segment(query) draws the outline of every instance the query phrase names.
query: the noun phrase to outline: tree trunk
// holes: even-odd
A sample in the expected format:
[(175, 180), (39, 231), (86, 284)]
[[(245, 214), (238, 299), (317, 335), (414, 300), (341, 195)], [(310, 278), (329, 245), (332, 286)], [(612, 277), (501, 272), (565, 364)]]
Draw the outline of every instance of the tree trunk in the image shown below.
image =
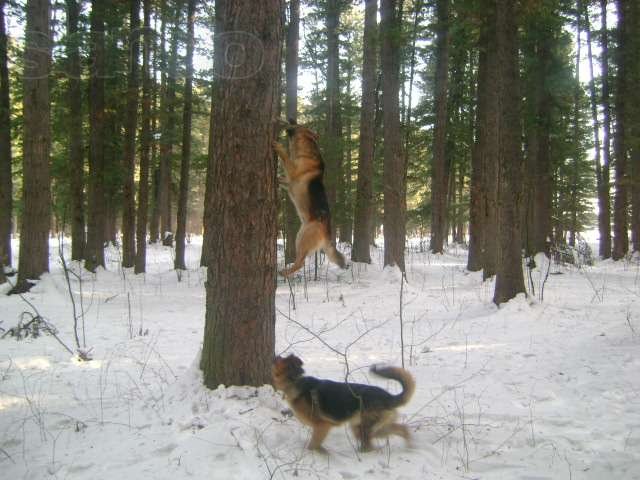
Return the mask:
[(400, 34), (401, 20), (398, 14), (397, 0), (382, 0), (381, 7), (381, 33), (382, 43), (381, 56), (383, 103), (382, 107), (383, 113), (384, 160), (383, 175), (384, 209), (384, 265), (396, 265), (405, 273), (404, 249), (405, 243), (405, 225), (406, 207), (405, 190), (406, 180), (404, 160), (401, 143), (399, 100), (400, 82), (399, 73), (401, 38)]
[(179, 194), (177, 217), (176, 244), (174, 268), (186, 270), (185, 255), (185, 244), (189, 181), (189, 174), (191, 154), (192, 97), (193, 83), (194, 24), (197, 0), (188, 0), (187, 19), (187, 49), (185, 61), (185, 68), (186, 74), (184, 92), (183, 123), (182, 136), (182, 152)]
[(598, 108), (593, 61), (591, 34), (591, 29), (587, 6), (584, 2), (578, 0), (578, 7), (584, 16), (583, 21), (585, 26), (587, 41), (588, 56), (590, 76), (589, 87), (591, 110), (594, 135), (595, 165), (598, 205), (599, 254), (603, 258), (609, 258), (611, 253), (610, 210), (610, 205), (608, 189), (608, 185), (604, 185), (604, 178), (602, 160), (602, 153), (600, 137), (600, 129), (601, 125), (598, 116)]
[(435, 118), (433, 148), (432, 184), (431, 188), (432, 208), (431, 235), (430, 250), (434, 253), (443, 253), (445, 240), (447, 233), (447, 207), (448, 185), (449, 180), (447, 171), (446, 144), (447, 111), (448, 95), (449, 41), (449, 0), (437, 0), (436, 5), (437, 26), (435, 86), (434, 98), (435, 108)]
[(517, 17), (513, 2), (509, 0), (496, 0), (496, 21), (495, 26), (497, 41), (497, 54), (499, 69), (498, 97), (501, 101), (499, 105), (499, 148), (498, 152), (499, 172), (498, 216), (499, 220), (498, 239), (498, 257), (495, 288), (493, 302), (499, 305), (513, 298), (518, 294), (525, 292), (521, 251), (521, 228), (522, 182), (523, 166), (521, 146), (521, 128), (519, 80), (518, 29)]
[(105, 45), (104, 16), (106, 8), (105, 2), (101, 0), (91, 0), (91, 40), (90, 53), (92, 60), (89, 83), (89, 118), (90, 128), (89, 171), (88, 217), (87, 242), (85, 256), (85, 267), (90, 271), (95, 271), (98, 266), (105, 267), (104, 252), (104, 240), (106, 216), (105, 173), (105, 91), (104, 83), (105, 75)]
[(11, 143), (10, 92), (8, 68), (8, 46), (5, 28), (5, 0), (0, 0), (0, 283), (4, 283), (4, 266), (10, 267), (12, 263), (11, 239), (13, 206), (12, 195), (12, 156)]
[(175, 111), (176, 101), (176, 88), (179, 22), (182, 5), (182, 1), (177, 1), (174, 6), (173, 25), (170, 44), (170, 52), (168, 60), (168, 67), (165, 96), (163, 100), (161, 119), (161, 128), (162, 132), (160, 144), (160, 163), (159, 170), (158, 199), (160, 218), (160, 233), (163, 246), (173, 246), (173, 233), (171, 209), (172, 159), (176, 133), (176, 115)]
[(51, 54), (50, 5), (49, 0), (28, 0), (26, 5), (25, 48), (24, 54), (23, 107), (24, 122), (23, 131), (23, 207), (21, 221), (18, 278), (14, 292), (22, 292), (28, 290), (31, 285), (27, 280), (39, 278), (41, 274), (49, 270), (48, 261), (49, 251), (48, 242), (51, 217), (50, 154), (51, 143), (50, 118), (49, 74)]
[(607, 16), (607, 0), (600, 0), (601, 12), (601, 62), (602, 94), (603, 123), (602, 176), (603, 195), (606, 197), (608, 207), (604, 212), (606, 218), (602, 220), (604, 221), (607, 234), (605, 238), (604, 252), (603, 258), (610, 258), (612, 253), (611, 209), (610, 192), (610, 163), (611, 141), (611, 114), (610, 99), (609, 76), (609, 60)]
[[(626, 81), (628, 57), (631, 53), (627, 51), (625, 28), (626, 16), (624, 0), (616, 0), (618, 18), (616, 58), (617, 68), (615, 98), (614, 102), (616, 121), (616, 126), (614, 140), (615, 176), (613, 246), (612, 259), (617, 260), (622, 259), (627, 253), (629, 248), (627, 215), (628, 216), (629, 179), (627, 172), (627, 147), (625, 143), (625, 126), (628, 90)], [(635, 56), (639, 52), (634, 52)]]
[(331, 240), (335, 241), (336, 228), (342, 215), (343, 205), (338, 202), (338, 191), (343, 182), (339, 181), (342, 167), (342, 129), (340, 95), (339, 52), (339, 42), (338, 29), (340, 13), (339, 0), (327, 0), (326, 13), (327, 45), (327, 70), (326, 74), (327, 102), (327, 121), (324, 145), (326, 172), (324, 176), (327, 195), (332, 214), (335, 221), (331, 221)]
[(377, 0), (366, 0), (363, 45), (362, 92), (360, 119), (360, 143), (359, 147), (357, 185), (354, 221), (354, 237), (351, 257), (352, 261), (371, 263), (370, 246), (373, 240), (371, 236), (374, 204), (373, 191), (376, 104), (377, 88), (377, 47), (378, 43), (377, 20)]
[[(262, 385), (269, 382), (275, 343), (276, 231), (276, 204), (277, 194), (276, 167), (271, 146), (275, 136), (273, 118), (278, 109), (282, 21), (282, 4), (280, 0), (264, 0), (258, 10), (253, 0), (240, 0), (229, 2), (218, 0), (215, 4), (219, 21), (214, 67), (218, 80), (212, 102), (216, 129), (212, 131), (213, 139), (209, 165), (213, 167), (210, 198), (212, 208), (207, 209), (210, 240), (206, 245), (211, 249), (206, 255), (208, 266), (205, 333), (201, 362), (205, 385), (213, 389), (220, 385)], [(220, 52), (226, 52), (224, 65), (219, 58)], [(228, 48), (239, 43), (245, 48)], [(210, 160), (215, 153), (215, 162)]]
[[(480, 148), (486, 142), (486, 138), (479, 125), (486, 125), (487, 101), (487, 86), (488, 34), (486, 24), (481, 30), (479, 43), (478, 76), (476, 91), (476, 114), (475, 122), (476, 140), (472, 148), (471, 157), (471, 166), (469, 228), (469, 249), (467, 267), (468, 271), (478, 271), (483, 268), (484, 220), (486, 214), (484, 210), (486, 190), (483, 186), (484, 155)], [(480, 139), (484, 140), (482, 145)]]
[[(285, 73), (286, 79), (286, 113), (287, 119), (297, 121), (298, 69), (299, 33), (300, 11), (300, 0), (290, 0), (289, 5), (289, 24), (287, 29), (286, 44)], [(285, 207), (285, 265), (295, 261), (295, 248), (296, 236), (300, 223), (296, 210), (288, 195), (285, 195), (284, 203)]]
[(626, 89), (628, 96), (625, 100), (627, 104), (626, 132), (627, 136), (626, 143), (628, 147), (629, 159), (631, 164), (632, 178), (632, 235), (634, 252), (640, 251), (640, 93), (637, 88), (640, 82), (640, 6), (637, 1), (627, 1), (625, 5), (626, 9), (625, 13), (626, 33), (627, 70)]
[(142, 94), (142, 126), (140, 134), (141, 141), (140, 154), (140, 165), (136, 225), (136, 252), (134, 273), (138, 274), (146, 272), (146, 241), (148, 214), (149, 184), (149, 165), (151, 150), (151, 85), (152, 81), (149, 70), (150, 69), (151, 33), (150, 20), (151, 0), (143, 0), (143, 14), (144, 18), (143, 39)]
[(139, 94), (138, 69), (140, 22), (139, 18), (140, 0), (131, 0), (129, 47), (129, 73), (127, 82), (127, 106), (125, 124), (125, 131), (123, 165), (124, 169), (122, 229), (122, 250), (123, 254), (122, 267), (132, 267), (135, 262), (135, 186), (134, 179), (135, 169), (136, 137), (138, 110), (138, 98)]

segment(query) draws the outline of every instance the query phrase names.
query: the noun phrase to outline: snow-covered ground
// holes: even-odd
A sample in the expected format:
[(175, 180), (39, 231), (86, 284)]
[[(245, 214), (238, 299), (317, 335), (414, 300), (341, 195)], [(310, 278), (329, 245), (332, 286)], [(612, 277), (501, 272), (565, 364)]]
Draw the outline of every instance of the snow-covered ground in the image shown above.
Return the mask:
[[(0, 479), (274, 479), (297, 478), (322, 479), (640, 479), (640, 266), (633, 262), (601, 262), (591, 267), (551, 266), (545, 283), (547, 264), (530, 275), (536, 292), (497, 308), (491, 302), (494, 285), (465, 270), (466, 252), (458, 247), (439, 257), (411, 250), (407, 255), (408, 283), (401, 289), (399, 272), (381, 267), (382, 252), (373, 251), (374, 265), (357, 265), (345, 272), (323, 265), (319, 281), (280, 283), (277, 292), (277, 353), (294, 352), (304, 360), (308, 374), (342, 380), (348, 368), (353, 381), (374, 382), (396, 392), (399, 385), (367, 376), (371, 363), (405, 364), (418, 381), (415, 396), (400, 413), (414, 435), (411, 447), (395, 437), (371, 453), (359, 453), (347, 428), (335, 428), (325, 442), (328, 456), (305, 450), (310, 431), (286, 413), (286, 403), (271, 387), (221, 387), (212, 392), (202, 387), (198, 364), (204, 324), (204, 271), (198, 267), (200, 246), (197, 241), (187, 246), (189, 269), (178, 282), (170, 249), (154, 245), (149, 251), (149, 272), (142, 277), (118, 268), (119, 252), (108, 251), (108, 269), (94, 276), (75, 267), (82, 276), (69, 278), (77, 311), (86, 313), (79, 325), (79, 341), (90, 351), (91, 361), (79, 361), (49, 335), (17, 341), (7, 336), (0, 341)], [(72, 304), (57, 252), (57, 241), (52, 241), (51, 271), (23, 298), (0, 295), (0, 326), (7, 331), (34, 309), (58, 329), (58, 338), (75, 351)]]

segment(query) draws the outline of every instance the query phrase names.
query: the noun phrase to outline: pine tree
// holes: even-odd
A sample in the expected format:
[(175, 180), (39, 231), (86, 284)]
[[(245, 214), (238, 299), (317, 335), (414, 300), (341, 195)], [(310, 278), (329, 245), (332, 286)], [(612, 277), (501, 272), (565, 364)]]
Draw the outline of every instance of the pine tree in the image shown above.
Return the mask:
[(51, 51), (50, 16), (50, 4), (48, 0), (28, 0), (26, 7), (26, 15), (23, 87), (23, 113), (24, 117), (23, 134), (23, 208), (21, 220), (20, 246), (17, 283), (13, 292), (24, 292), (31, 287), (29, 280), (37, 279), (44, 273), (49, 271), (48, 259), (49, 251), (48, 243), (51, 218), (50, 152), (51, 146), (49, 72)]
[[(282, 23), (282, 4), (280, 0), (263, 1), (259, 10), (253, 0), (239, 0), (232, 2), (216, 0), (217, 37), (214, 47), (214, 69), (218, 79), (214, 92), (209, 167), (213, 169), (207, 182), (209, 191), (205, 222), (209, 238), (205, 242), (205, 257), (208, 265), (205, 332), (201, 363), (205, 385), (214, 389), (220, 384), (261, 385), (270, 381), (270, 370), (275, 345), (276, 203), (277, 193), (276, 170), (271, 144), (275, 136), (273, 120), (278, 108)], [(239, 43), (245, 48), (228, 48)]]
[(12, 197), (12, 168), (10, 98), (10, 91), (8, 65), (8, 45), (5, 27), (5, 12), (6, 0), (0, 0), (0, 284), (5, 282), (4, 267), (10, 267), (12, 263), (11, 237), (13, 204)]

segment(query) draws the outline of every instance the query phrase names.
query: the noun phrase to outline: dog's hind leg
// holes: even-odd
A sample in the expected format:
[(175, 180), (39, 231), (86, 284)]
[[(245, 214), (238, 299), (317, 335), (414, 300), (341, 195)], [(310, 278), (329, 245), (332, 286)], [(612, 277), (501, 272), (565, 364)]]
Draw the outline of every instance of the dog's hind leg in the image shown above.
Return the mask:
[(294, 264), (290, 267), (280, 272), (284, 276), (286, 277), (294, 273), (303, 267), (307, 256), (320, 248), (324, 239), (324, 226), (318, 222), (310, 222), (302, 226), (297, 234), (296, 245), (296, 258)]

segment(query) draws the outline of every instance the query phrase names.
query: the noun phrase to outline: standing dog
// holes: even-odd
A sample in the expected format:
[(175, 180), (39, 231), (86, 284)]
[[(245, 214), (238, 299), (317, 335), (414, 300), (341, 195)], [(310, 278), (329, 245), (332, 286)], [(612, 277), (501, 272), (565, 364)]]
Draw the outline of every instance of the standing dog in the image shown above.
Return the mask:
[(273, 148), (281, 160), (285, 171), (285, 176), (279, 179), (281, 184), (287, 188), (290, 197), (296, 209), (302, 224), (297, 234), (296, 241), (296, 256), (294, 264), (289, 268), (279, 272), (286, 277), (303, 267), (305, 259), (308, 255), (320, 249), (324, 250), (331, 261), (342, 268), (346, 268), (345, 258), (336, 248), (331, 239), (331, 221), (328, 201), (323, 182), (324, 165), (317, 142), (319, 137), (308, 128), (296, 124), (292, 120), (288, 123), (278, 120), (278, 126), (285, 129), (289, 137), (289, 152), (278, 142), (273, 142)]
[(397, 416), (396, 409), (409, 401), (415, 390), (415, 382), (410, 373), (401, 368), (371, 366), (371, 372), (379, 376), (400, 382), (402, 386), (402, 393), (394, 395), (379, 387), (364, 384), (337, 382), (304, 375), (303, 362), (293, 354), (286, 357), (276, 357), (272, 369), (272, 375), (275, 388), (284, 392), (285, 397), (297, 418), (303, 423), (312, 427), (313, 431), (308, 449), (323, 450), (322, 443), (332, 427), (348, 422), (363, 451), (372, 450), (372, 437), (387, 437), (393, 434), (401, 436), (409, 443), (410, 435), (406, 426), (396, 422)]

